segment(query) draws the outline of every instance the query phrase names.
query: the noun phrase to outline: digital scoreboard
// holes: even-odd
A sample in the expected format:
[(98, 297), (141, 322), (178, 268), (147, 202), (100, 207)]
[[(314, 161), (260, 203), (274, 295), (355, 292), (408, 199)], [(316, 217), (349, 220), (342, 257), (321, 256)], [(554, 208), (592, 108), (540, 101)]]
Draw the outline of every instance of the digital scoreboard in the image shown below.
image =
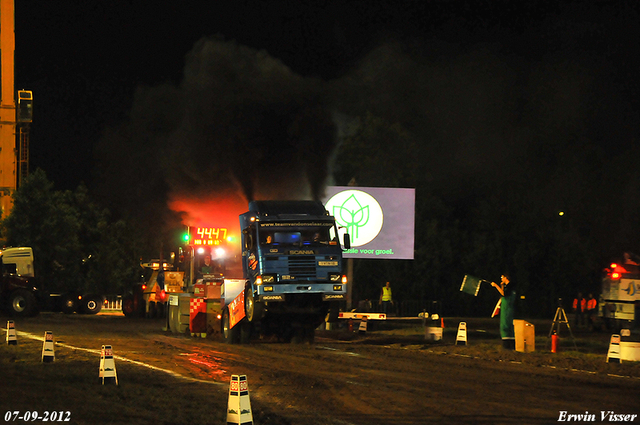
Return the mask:
[(212, 227), (201, 227), (189, 226), (183, 239), (190, 245), (201, 246), (213, 246), (220, 245), (227, 240), (228, 228)]

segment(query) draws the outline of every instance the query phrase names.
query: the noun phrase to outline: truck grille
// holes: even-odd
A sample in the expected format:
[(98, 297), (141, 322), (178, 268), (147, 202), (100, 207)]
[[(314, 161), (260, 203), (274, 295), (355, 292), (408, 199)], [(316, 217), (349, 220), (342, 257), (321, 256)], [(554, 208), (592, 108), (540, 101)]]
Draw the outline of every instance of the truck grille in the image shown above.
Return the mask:
[(289, 274), (297, 278), (316, 277), (316, 260), (314, 256), (288, 256), (289, 270)]

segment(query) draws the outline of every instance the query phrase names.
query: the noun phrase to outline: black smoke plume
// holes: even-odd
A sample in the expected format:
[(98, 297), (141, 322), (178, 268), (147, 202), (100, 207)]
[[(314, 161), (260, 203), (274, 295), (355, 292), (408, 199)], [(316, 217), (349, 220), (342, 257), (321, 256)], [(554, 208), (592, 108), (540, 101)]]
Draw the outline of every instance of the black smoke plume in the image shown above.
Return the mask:
[(177, 218), (167, 207), (167, 202), (174, 198), (203, 200), (241, 195), (245, 202), (256, 199), (319, 199), (327, 177), (327, 161), (335, 145), (336, 131), (323, 97), (324, 83), (319, 80), (301, 77), (264, 51), (259, 51), (219, 38), (205, 38), (198, 41), (187, 57), (182, 81), (178, 85), (169, 83), (153, 87), (141, 87), (136, 91), (128, 122), (107, 131), (96, 150), (102, 197), (111, 208), (146, 221), (172, 225)]

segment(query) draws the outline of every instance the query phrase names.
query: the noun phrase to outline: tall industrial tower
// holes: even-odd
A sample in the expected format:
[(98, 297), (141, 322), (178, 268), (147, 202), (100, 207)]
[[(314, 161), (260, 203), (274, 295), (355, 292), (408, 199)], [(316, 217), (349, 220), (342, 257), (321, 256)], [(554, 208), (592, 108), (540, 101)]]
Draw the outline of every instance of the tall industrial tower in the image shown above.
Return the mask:
[[(33, 96), (31, 91), (21, 89), (17, 93), (17, 110), (16, 106), (16, 94), (14, 86), (15, 25), (15, 13), (14, 0), (0, 0), (0, 62), (1, 80), (0, 127), (0, 218), (5, 218), (11, 211), (13, 204), (13, 195), (17, 187), (19, 187), (27, 176), (29, 168), (29, 131), (32, 120)], [(19, 142), (15, 143), (17, 134)]]
[(0, 214), (3, 219), (9, 214), (13, 205), (13, 194), (16, 189), (16, 106), (14, 82), (15, 29), (15, 13), (14, 0), (0, 0), (0, 38), (1, 84), (0, 125)]

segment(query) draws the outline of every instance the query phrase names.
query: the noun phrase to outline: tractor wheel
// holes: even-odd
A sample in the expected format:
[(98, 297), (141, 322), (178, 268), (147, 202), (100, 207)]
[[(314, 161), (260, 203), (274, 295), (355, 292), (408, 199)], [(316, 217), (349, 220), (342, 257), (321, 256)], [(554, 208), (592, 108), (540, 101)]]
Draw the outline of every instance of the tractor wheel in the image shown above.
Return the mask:
[(222, 329), (223, 341), (229, 344), (235, 344), (239, 342), (239, 324), (231, 328), (230, 325), (230, 316), (228, 308), (224, 310), (222, 318)]
[(122, 308), (123, 314), (127, 317), (132, 317), (135, 315), (136, 311), (134, 300), (133, 296), (125, 296), (123, 299), (122, 304)]
[(248, 321), (252, 323), (259, 322), (264, 316), (265, 308), (264, 303), (256, 301), (252, 290), (249, 287), (245, 289), (245, 314)]
[(23, 289), (18, 289), (11, 293), (8, 302), (8, 306), (10, 315), (16, 317), (28, 317), (36, 315), (38, 311), (37, 301), (34, 295), (30, 291)]
[(102, 308), (103, 304), (103, 298), (98, 295), (90, 294), (82, 298), (80, 307), (80, 311), (85, 314), (96, 314), (100, 312)]

